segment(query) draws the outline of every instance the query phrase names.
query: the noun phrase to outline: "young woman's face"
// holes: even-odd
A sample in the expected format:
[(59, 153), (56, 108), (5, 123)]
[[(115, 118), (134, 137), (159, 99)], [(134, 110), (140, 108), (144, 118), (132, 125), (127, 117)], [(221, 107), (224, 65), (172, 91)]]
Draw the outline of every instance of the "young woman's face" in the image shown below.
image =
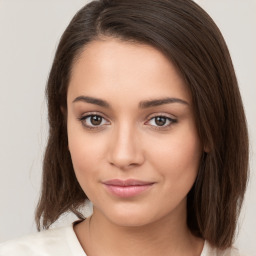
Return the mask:
[(202, 147), (197, 133), (190, 94), (179, 74), (170, 61), (159, 51), (151, 46), (140, 44), (134, 44), (109, 38), (103, 41), (94, 41), (87, 45), (80, 57), (73, 67), (67, 98), (68, 106), (68, 113), (67, 120), (69, 147), (76, 176), (82, 188), (93, 204), (95, 213), (118, 225), (127, 226), (139, 226), (154, 222), (163, 218), (173, 217), (178, 219), (186, 217), (186, 197), (196, 178), (202, 151)]

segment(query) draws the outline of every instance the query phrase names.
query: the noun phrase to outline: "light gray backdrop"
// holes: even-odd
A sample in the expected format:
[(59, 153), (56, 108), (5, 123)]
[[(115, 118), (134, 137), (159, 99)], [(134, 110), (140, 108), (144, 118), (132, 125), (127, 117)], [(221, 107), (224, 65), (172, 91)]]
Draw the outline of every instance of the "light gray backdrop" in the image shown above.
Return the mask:
[[(61, 34), (77, 10), (89, 1), (73, 0), (0, 0), (0, 242), (36, 231), (33, 216), (38, 197), (41, 178), (41, 162), (47, 136), (47, 122), (44, 89), (55, 50)], [(256, 149), (256, 55), (255, 47), (256, 43), (256, 0), (196, 0), (200, 5), (211, 15), (221, 30), (227, 42), (231, 53), (238, 78), (247, 116), (251, 143), (251, 178), (239, 224), (240, 228), (236, 244), (241, 250), (250, 255), (256, 255), (256, 163), (255, 159)]]

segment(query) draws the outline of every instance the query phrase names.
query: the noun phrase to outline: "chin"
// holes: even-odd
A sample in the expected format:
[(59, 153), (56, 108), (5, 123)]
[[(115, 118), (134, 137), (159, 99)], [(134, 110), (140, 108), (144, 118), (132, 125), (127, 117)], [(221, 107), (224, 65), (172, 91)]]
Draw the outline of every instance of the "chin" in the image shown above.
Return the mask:
[(147, 225), (154, 222), (158, 220), (162, 216), (156, 216), (152, 211), (152, 209), (146, 209), (142, 207), (138, 207), (123, 205), (124, 206), (115, 207), (111, 208), (111, 210), (108, 209), (107, 211), (101, 211), (101, 214), (103, 214), (107, 220), (114, 224), (118, 226), (125, 227), (139, 227)]
[(112, 223), (118, 226), (125, 227), (139, 227), (144, 226), (151, 223), (151, 221), (147, 219), (143, 216), (119, 215), (117, 215), (114, 219), (113, 217), (115, 216), (111, 216), (111, 219), (109, 219)]

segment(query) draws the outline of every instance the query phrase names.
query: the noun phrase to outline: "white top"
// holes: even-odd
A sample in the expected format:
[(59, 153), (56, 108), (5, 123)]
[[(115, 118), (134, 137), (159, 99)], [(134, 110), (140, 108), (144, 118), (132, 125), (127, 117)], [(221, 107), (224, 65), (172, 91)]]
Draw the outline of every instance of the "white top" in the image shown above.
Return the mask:
[[(0, 256), (55, 256), (59, 255), (64, 256), (86, 256), (86, 254), (82, 248), (73, 228), (73, 223), (71, 225), (64, 227), (42, 231), (32, 235), (27, 236), (0, 244)], [(204, 246), (201, 256), (240, 256), (237, 250), (233, 248), (224, 251), (220, 251), (216, 249), (211, 247), (209, 243), (206, 240)]]

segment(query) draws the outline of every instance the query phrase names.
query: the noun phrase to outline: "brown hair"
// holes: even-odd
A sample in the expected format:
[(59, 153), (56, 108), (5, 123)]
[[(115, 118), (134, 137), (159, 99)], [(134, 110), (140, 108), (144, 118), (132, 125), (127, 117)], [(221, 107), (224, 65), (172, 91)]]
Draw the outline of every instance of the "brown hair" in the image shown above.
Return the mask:
[(232, 245), (238, 217), (243, 200), (247, 182), (248, 162), (248, 137), (244, 112), (239, 90), (230, 55), (224, 40), (219, 30), (207, 13), (191, 0), (102, 0), (91, 2), (80, 10), (71, 21), (61, 38), (50, 73), (47, 86), (48, 109), (49, 113), (49, 138), (43, 165), (43, 175), (42, 192), (36, 212), (36, 221), (38, 229), (47, 228), (58, 219), (60, 215), (68, 211), (73, 211), (79, 218), (84, 219), (79, 210), (87, 198), (80, 186), (75, 176), (68, 147), (66, 118), (63, 112), (66, 108), (67, 89), (73, 64), (84, 48), (86, 44), (103, 36), (113, 37), (121, 40), (149, 44), (161, 51), (175, 64), (191, 92), (193, 101), (198, 132), (203, 145), (207, 145), (208, 152), (203, 155), (196, 181), (188, 196), (187, 205), (188, 215), (187, 222), (190, 229), (194, 234), (207, 240), (214, 246), (224, 249)]

